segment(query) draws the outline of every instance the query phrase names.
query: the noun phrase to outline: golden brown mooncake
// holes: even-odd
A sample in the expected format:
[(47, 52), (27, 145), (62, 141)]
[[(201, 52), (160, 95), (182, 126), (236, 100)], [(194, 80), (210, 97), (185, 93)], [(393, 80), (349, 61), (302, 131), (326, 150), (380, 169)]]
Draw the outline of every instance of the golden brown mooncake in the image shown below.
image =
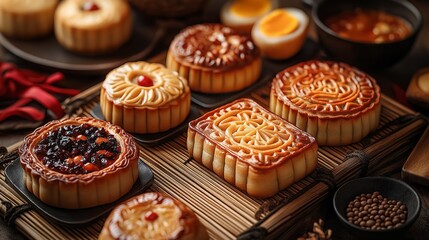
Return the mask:
[(179, 125), (185, 120), (190, 111), (190, 90), (187, 81), (175, 72), (159, 64), (140, 61), (127, 63), (111, 71), (106, 77), (102, 85), (100, 97), (100, 106), (105, 119), (115, 124), (120, 126), (129, 132), (140, 133), (156, 133), (166, 131)]
[(171, 69), (178, 72), (181, 76), (188, 80), (192, 91), (206, 93), (224, 93), (238, 91), (244, 89), (252, 84), (259, 78), (261, 71), (261, 60), (259, 51), (249, 36), (243, 35), (236, 32), (230, 28), (219, 24), (197, 24), (189, 27), (180, 32), (174, 39), (170, 45), (167, 56), (166, 66)]
[(206, 228), (201, 223), (191, 209), (178, 200), (164, 194), (155, 192), (147, 192), (132, 198), (118, 205), (110, 214), (106, 220), (102, 230), (99, 236), (99, 240), (128, 239), (138, 239), (145, 240), (161, 239), (204, 240), (208, 239), (208, 234)]
[(128, 2), (121, 0), (64, 0), (59, 5), (55, 13), (55, 34), (58, 41), (63, 47), (73, 52), (86, 55), (97, 55), (114, 51), (126, 43), (131, 36), (132, 32), (132, 13)]
[(249, 195), (258, 198), (264, 198), (272, 196), (311, 173), (317, 167), (317, 155), (318, 145), (313, 137), (249, 99), (240, 99), (209, 112), (194, 120), (189, 123), (187, 142), (187, 148), (191, 157)]
[(4, 35), (8, 37), (20, 39), (31, 39), (46, 36), (52, 32), (54, 23), (54, 13), (59, 1), (57, 0), (45, 0), (41, 1), (27, 0), (0, 0), (0, 32)]
[(132, 137), (119, 127), (101, 120), (84, 117), (51, 121), (25, 137), (23, 144), (19, 147), (20, 162), (24, 172), (24, 180), (26, 188), (44, 203), (57, 207), (70, 209), (87, 208), (112, 202), (118, 199), (130, 190), (138, 177), (138, 149)]
[(332, 146), (344, 145), (358, 142), (378, 126), (381, 106), (380, 99), (380, 90), (375, 80), (368, 75), (344, 63), (325, 61), (307, 61), (290, 67), (277, 74), (272, 83), (270, 98), (270, 110), (292, 123), (301, 129), (316, 137), (318, 144)]

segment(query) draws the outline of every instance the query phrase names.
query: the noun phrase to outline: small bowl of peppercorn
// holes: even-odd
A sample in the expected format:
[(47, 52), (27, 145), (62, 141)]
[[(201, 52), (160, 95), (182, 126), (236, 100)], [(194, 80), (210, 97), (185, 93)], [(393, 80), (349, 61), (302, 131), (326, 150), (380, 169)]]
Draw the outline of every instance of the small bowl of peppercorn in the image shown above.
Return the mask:
[(413, 188), (403, 181), (387, 177), (365, 177), (352, 180), (339, 187), (335, 193), (333, 199), (334, 210), (340, 221), (354, 234), (362, 238), (369, 239), (382, 239), (389, 238), (396, 239), (406, 232), (406, 231), (415, 221), (419, 216), (421, 205), (420, 199), (417, 193)]

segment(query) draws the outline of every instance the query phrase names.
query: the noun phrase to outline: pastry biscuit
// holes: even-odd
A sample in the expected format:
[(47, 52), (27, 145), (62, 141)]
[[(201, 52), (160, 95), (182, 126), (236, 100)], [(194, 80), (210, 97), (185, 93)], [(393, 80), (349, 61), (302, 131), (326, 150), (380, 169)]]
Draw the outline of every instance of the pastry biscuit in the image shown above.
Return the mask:
[(131, 137), (123, 130), (116, 126), (101, 120), (84, 117), (78, 117), (69, 119), (51, 121), (25, 137), (23, 144), (19, 147), (20, 162), (24, 172), (24, 180), (26, 188), (44, 203), (55, 207), (73, 209), (92, 207), (112, 202), (118, 199), (130, 190), (138, 177), (138, 164), (139, 158), (137, 146)]
[(160, 64), (141, 62), (131, 62), (123, 65), (111, 71), (106, 77), (102, 85), (100, 97), (100, 105), (105, 119), (116, 125), (120, 126), (129, 132), (140, 133), (156, 133), (166, 131), (179, 125), (185, 120), (190, 111), (190, 90), (187, 81), (176, 73)]
[(273, 113), (265, 109), (252, 100), (248, 99), (240, 99), (213, 110), (194, 120), (189, 123), (187, 142), (187, 148), (190, 156), (225, 180), (251, 196), (259, 198), (266, 198), (272, 196), (311, 173), (317, 167), (317, 154), (318, 146), (314, 138)]
[(134, 197), (122, 203), (113, 210), (107, 219), (99, 236), (99, 240), (128, 239), (139, 239), (143, 240), (162, 239), (174, 239), (191, 240), (195, 239), (202, 240), (208, 239), (208, 234), (206, 228), (201, 223), (191, 209), (178, 200), (161, 193), (152, 192), (148, 192)]
[(301, 129), (315, 136), (319, 145), (339, 146), (358, 142), (378, 126), (381, 108), (380, 97), (380, 88), (372, 77), (346, 64), (327, 61), (309, 61), (292, 66), (277, 74), (272, 83), (270, 98), (270, 110), (281, 116)]
[(227, 93), (241, 90), (251, 85), (259, 78), (261, 71), (261, 60), (259, 51), (252, 41), (250, 37), (237, 33), (230, 28), (219, 24), (199, 24), (187, 28), (178, 34), (171, 43), (167, 55), (166, 66), (171, 69), (178, 72), (181, 76), (188, 80), (192, 91), (207, 93)]
[(55, 13), (55, 34), (58, 41), (61, 45), (72, 52), (88, 55), (97, 55), (114, 51), (126, 43), (131, 36), (132, 32), (132, 16), (131, 9), (127, 1), (119, 0), (64, 0), (59, 5)]
[(0, 32), (4, 35), (8, 37), (20, 39), (32, 39), (49, 35), (53, 31), (54, 17), (54, 13), (59, 1), (57, 0), (45, 0), (41, 1), (25, 0), (0, 0)]

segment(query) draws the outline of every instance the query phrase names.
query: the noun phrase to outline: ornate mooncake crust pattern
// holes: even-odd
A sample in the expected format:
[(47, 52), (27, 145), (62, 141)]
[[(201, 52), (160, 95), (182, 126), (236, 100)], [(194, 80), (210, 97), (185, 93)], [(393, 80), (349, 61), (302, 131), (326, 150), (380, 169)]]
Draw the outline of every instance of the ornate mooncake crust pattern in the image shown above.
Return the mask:
[(179, 201), (161, 193), (149, 192), (134, 197), (121, 204), (114, 209), (109, 216), (100, 234), (99, 239), (124, 239), (130, 237), (138, 239), (209, 239), (205, 227), (199, 221), (196, 215), (189, 208)]
[(314, 114), (319, 117), (328, 116), (329, 117), (345, 115), (349, 116), (353, 114), (359, 113), (377, 104), (380, 100), (379, 88), (373, 79), (369, 76), (349, 66), (342, 63), (312, 61), (302, 63), (287, 69), (277, 75), (273, 82), (273, 87), (278, 97), (285, 102), (288, 102), (290, 106), (305, 112), (310, 115)]
[(305, 176), (314, 170), (317, 164), (317, 143), (313, 137), (297, 128), (281, 118), (263, 108), (255, 102), (249, 99), (241, 99), (204, 114), (199, 118), (189, 122), (187, 147), (190, 155), (196, 160), (213, 171), (218, 175), (252, 196), (259, 197), (269, 197)]
[(224, 108), (203, 120), (199, 121), (196, 125), (192, 127), (205, 134), (208, 138), (225, 149), (231, 154), (256, 168), (270, 168), (287, 160), (287, 158), (297, 154), (310, 146), (310, 143), (314, 142), (314, 138), (310, 136), (294, 126), (275, 116), (254, 103), (250, 101), (242, 101)]
[(381, 97), (379, 88), (374, 79), (362, 72), (346, 64), (326, 61), (307, 61), (288, 68), (278, 74), (273, 80), (270, 98), (270, 110), (274, 112), (315, 137), (320, 145), (344, 145), (359, 141), (371, 131), (377, 127), (379, 119), (379, 114), (381, 106), (380, 101)]

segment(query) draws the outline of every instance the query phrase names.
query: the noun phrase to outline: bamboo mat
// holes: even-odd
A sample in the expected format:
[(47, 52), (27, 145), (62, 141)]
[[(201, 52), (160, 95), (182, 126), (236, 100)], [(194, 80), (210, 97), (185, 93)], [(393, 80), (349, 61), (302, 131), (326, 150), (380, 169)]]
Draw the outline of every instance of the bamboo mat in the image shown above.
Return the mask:
[[(336, 187), (348, 180), (359, 177), (361, 173), (362, 160), (354, 156), (349, 157), (348, 153), (359, 149), (367, 158), (368, 174), (381, 174), (399, 169), (402, 165), (395, 156), (405, 154), (411, 150), (426, 125), (426, 121), (415, 117), (416, 113), (383, 95), (380, 125), (381, 130), (369, 138), (359, 143), (340, 147), (320, 147), (318, 154), (319, 168), (326, 171), (329, 181), (323, 180), (318, 173), (314, 173), (271, 198), (260, 200), (249, 197), (193, 160), (190, 160), (186, 149), (186, 131), (170, 141), (154, 146), (140, 146), (140, 156), (153, 171), (155, 176), (154, 182), (148, 191), (157, 191), (166, 193), (180, 200), (192, 209), (207, 228), (212, 239), (234, 239), (238, 237), (245, 239), (253, 239), (255, 235), (250, 236), (242, 233), (254, 233), (262, 232), (260, 236), (270, 239), (279, 237), (286, 238), (293, 236), (299, 231), (301, 220), (310, 212), (320, 207), (322, 203)], [(96, 239), (104, 223), (105, 217), (99, 219), (85, 227), (74, 228), (64, 227), (51, 223), (34, 211), (29, 211), (20, 215), (15, 222), (17, 228), (30, 238), (39, 239)], [(91, 100), (99, 91), (100, 85), (96, 85), (72, 99), (67, 106), (77, 103), (76, 99), (86, 99), (80, 107), (71, 107), (74, 113), (69, 116), (80, 115), (91, 116), (90, 112), (98, 100)], [(4, 171), (0, 169), (0, 200), (9, 202), (16, 206), (26, 203), (14, 190), (5, 183)], [(249, 96), (264, 106), (268, 108), (269, 94), (269, 84), (253, 93)], [(405, 115), (411, 115), (411, 120), (405, 120), (396, 124), (392, 124), (393, 120)], [(15, 151), (18, 145), (9, 147), (9, 151)], [(6, 207), (2, 206), (1, 211), (3, 215)], [(345, 160), (346, 155), (350, 160)]]

